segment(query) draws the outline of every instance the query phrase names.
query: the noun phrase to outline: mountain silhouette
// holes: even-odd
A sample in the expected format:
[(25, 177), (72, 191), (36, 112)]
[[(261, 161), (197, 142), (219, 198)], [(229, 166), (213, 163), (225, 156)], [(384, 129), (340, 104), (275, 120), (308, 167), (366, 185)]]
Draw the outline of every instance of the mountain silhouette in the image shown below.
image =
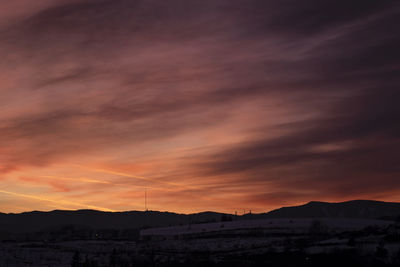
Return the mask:
[(189, 215), (185, 214), (180, 214), (168, 212), (148, 211), (107, 212), (92, 210), (78, 210), (74, 211), (60, 210), (45, 212), (39, 211), (25, 212), (16, 214), (12, 213), (6, 214), (0, 212), (0, 233), (5, 232), (18, 233), (39, 231), (56, 229), (63, 226), (78, 226), (82, 228), (101, 229), (136, 229), (150, 227), (154, 227), (195, 223), (202, 223), (219, 221), (224, 214), (213, 212), (203, 212)]
[(20, 213), (16, 214), (12, 213), (0, 213), (0, 238), (7, 238), (9, 234), (37, 232), (41, 231), (56, 232), (60, 229), (64, 229), (72, 226), (76, 229), (112, 229), (117, 231), (121, 231), (125, 229), (140, 229), (152, 227), (161, 227), (177, 225), (184, 225), (200, 223), (214, 222), (228, 219), (241, 220), (268, 218), (352, 218), (375, 219), (386, 219), (393, 220), (400, 217), (400, 203), (387, 202), (367, 200), (354, 200), (345, 202), (333, 203), (312, 201), (304, 205), (288, 207), (283, 207), (266, 213), (256, 214), (247, 214), (239, 216), (228, 214), (213, 212), (204, 212), (192, 214), (180, 214), (169, 212), (147, 211), (107, 212), (92, 210), (79, 210), (75, 211), (57, 210), (46, 212), (37, 211)]
[(350, 201), (335, 203), (312, 201), (304, 205), (288, 207), (283, 207), (264, 214), (264, 217), (273, 218), (317, 218), (315, 217), (324, 218), (355, 218), (376, 219), (380, 219), (384, 218), (389, 219), (396, 219), (400, 214), (400, 203), (369, 200), (353, 200)]

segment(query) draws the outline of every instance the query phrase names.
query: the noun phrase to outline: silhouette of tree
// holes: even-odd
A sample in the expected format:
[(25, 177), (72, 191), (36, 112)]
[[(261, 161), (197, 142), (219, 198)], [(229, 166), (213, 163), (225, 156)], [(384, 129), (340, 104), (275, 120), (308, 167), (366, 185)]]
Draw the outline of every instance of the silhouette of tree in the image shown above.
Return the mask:
[(221, 216), (221, 221), (223, 222), (228, 221), (232, 221), (232, 217), (228, 215), (224, 214)]
[(317, 219), (316, 219), (312, 221), (309, 229), (309, 233), (312, 235), (317, 235), (326, 234), (328, 232), (328, 228), (326, 224), (321, 221)]
[(80, 267), (81, 265), (81, 257), (79, 251), (75, 251), (74, 255), (73, 256), (71, 266), (74, 267)]
[(400, 267), (400, 247), (398, 251), (397, 252), (397, 253), (394, 254), (393, 261), (395, 264), (399, 264)]
[(117, 256), (116, 249), (113, 249), (113, 250), (110, 256), (110, 266), (112, 267), (116, 267), (117, 265)]
[(376, 248), (376, 250), (375, 255), (379, 258), (383, 259), (387, 257), (388, 255), (388, 251), (385, 247), (384, 241), (381, 240)]
[(84, 267), (95, 267), (97, 266), (97, 262), (93, 261), (95, 260), (90, 260), (86, 254), (85, 260), (82, 265)]
[(347, 245), (351, 247), (355, 247), (356, 245), (356, 241), (354, 237), (352, 237), (348, 240)]

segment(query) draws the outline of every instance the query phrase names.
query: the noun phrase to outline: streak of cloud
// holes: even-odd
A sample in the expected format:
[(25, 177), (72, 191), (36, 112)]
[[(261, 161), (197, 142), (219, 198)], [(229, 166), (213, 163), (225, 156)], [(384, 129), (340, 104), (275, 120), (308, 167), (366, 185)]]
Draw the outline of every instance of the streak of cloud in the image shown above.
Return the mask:
[(311, 0), (304, 4), (294, 0), (272, 1), (251, 0), (213, 1), (159, 1), (103, 0), (46, 1), (8, 1), (0, 15), (0, 55), (0, 184), (13, 191), (32, 196), (45, 191), (52, 196), (68, 201), (79, 196), (87, 203), (116, 210), (125, 210), (141, 206), (143, 188), (153, 189), (153, 206), (163, 210), (186, 212), (210, 209), (229, 212), (251, 205), (253, 211), (264, 211), (285, 204), (289, 205), (311, 200), (345, 200), (356, 198), (394, 199), (400, 189), (398, 160), (400, 148), (399, 107), (400, 61), (398, 28), (400, 8), (398, 1), (359, 0), (348, 2)]
[(31, 199), (41, 201), (51, 202), (57, 205), (66, 205), (63, 207), (67, 206), (72, 208), (69, 209), (76, 208), (86, 208), (98, 210), (107, 211), (114, 211), (114, 210), (102, 207), (91, 205), (84, 204), (82, 203), (69, 201), (63, 200), (56, 200), (41, 196), (37, 196), (26, 194), (14, 192), (12, 192), (4, 190), (0, 190), (0, 193), (7, 194), (19, 197)]

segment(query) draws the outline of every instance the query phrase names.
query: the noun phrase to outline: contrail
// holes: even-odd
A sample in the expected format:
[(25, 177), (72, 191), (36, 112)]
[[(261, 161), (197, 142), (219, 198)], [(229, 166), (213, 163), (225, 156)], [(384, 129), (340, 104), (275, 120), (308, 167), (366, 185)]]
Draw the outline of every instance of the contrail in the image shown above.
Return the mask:
[[(118, 172), (106, 170), (104, 169), (91, 169), (91, 170), (99, 172), (112, 174), (120, 176), (129, 177), (130, 177), (147, 181), (160, 183), (161, 184), (165, 184), (180, 188), (181, 189), (190, 190), (203, 189), (202, 187), (196, 186), (189, 186), (176, 183), (162, 181), (144, 177), (140, 176), (137, 176), (125, 173)], [(219, 201), (220, 203), (221, 199), (219, 198), (202, 195), (200, 196), (196, 196), (196, 197), (204, 200), (215, 201)], [(164, 191), (176, 191), (165, 188), (163, 188)]]
[(85, 207), (91, 209), (106, 211), (114, 212), (115, 210), (110, 209), (93, 205), (89, 205), (77, 202), (74, 202), (62, 200), (54, 200), (52, 199), (39, 196), (35, 196), (26, 194), (13, 192), (4, 190), (0, 190), (0, 193), (2, 193), (16, 196), (21, 197), (33, 199), (42, 201), (46, 201), (59, 204), (76, 206), (81, 207)]
[(83, 177), (76, 178), (68, 177), (49, 176), (48, 176), (39, 176), (39, 177), (55, 179), (66, 180), (81, 182), (93, 183), (108, 184), (114, 184), (108, 181), (105, 181), (99, 180)]
[[(57, 180), (63, 180), (80, 182), (95, 183), (102, 184), (106, 184), (116, 186), (125, 186), (129, 183), (121, 183), (109, 181), (100, 180), (84, 177), (72, 178), (74, 177), (67, 177), (49, 176), (45, 176), (41, 175), (43, 176), (36, 176), (38, 177), (47, 178)], [(150, 186), (141, 186), (135, 185), (135, 187), (148, 188), (156, 188), (158, 187)], [(133, 177), (140, 179), (144, 179), (145, 178), (140, 178), (136, 176)], [(128, 175), (124, 175), (118, 174), (118, 176), (126, 176)], [(100, 172), (99, 170), (95, 170), (96, 172)], [(112, 174), (117, 175), (116, 173), (112, 173)], [(102, 171), (100, 171), (104, 173), (106, 172)], [(134, 176), (130, 176), (128, 177), (132, 177)], [(111, 173), (109, 172), (108, 172), (106, 173)]]
[(129, 177), (146, 181), (154, 182), (164, 184), (182, 188), (187, 189), (195, 189), (195, 187), (184, 185), (176, 183), (163, 181), (154, 179), (155, 178), (149, 178), (141, 176), (133, 175), (125, 173), (112, 171), (103, 169), (90, 169), (93, 171), (112, 174), (119, 176)]

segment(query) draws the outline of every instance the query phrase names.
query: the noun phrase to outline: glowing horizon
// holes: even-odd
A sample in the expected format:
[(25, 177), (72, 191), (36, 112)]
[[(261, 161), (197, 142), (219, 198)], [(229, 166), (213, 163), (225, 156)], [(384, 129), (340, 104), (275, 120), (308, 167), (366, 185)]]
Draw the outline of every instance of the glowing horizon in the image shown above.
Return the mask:
[(258, 213), (285, 206), (302, 204), (313, 200), (335, 202), (356, 199), (369, 199), (395, 202), (400, 200), (400, 168), (399, 88), (400, 83), (398, 46), (400, 42), (395, 22), (400, 12), (400, 6), (394, 1), (355, 1), (351, 3), (328, 2), (330, 8), (318, 1), (278, 3), (274, 1), (164, 1), (20, 0), (5, 0), (0, 15), (0, 171), (0, 212), (18, 212), (38, 210), (94, 208), (111, 211), (144, 210), (144, 188), (148, 189), (148, 209), (184, 213), (211, 211), (231, 213), (249, 210)]

